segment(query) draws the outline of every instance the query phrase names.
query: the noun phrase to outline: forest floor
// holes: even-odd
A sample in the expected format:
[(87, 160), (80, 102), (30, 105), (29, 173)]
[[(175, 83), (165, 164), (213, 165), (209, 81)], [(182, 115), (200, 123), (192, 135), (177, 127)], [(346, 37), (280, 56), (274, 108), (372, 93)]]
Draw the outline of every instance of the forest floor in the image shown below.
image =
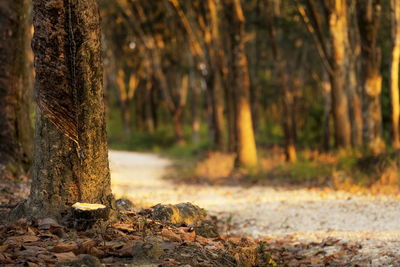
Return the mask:
[(295, 266), (323, 266), (329, 263), (335, 266), (400, 266), (400, 208), (400, 200), (394, 196), (355, 194), (327, 189), (290, 189), (268, 186), (254, 186), (250, 187), (219, 185), (191, 185), (173, 182), (162, 178), (170, 171), (171, 161), (154, 154), (114, 151), (110, 151), (113, 191), (116, 196), (130, 199), (138, 206), (149, 207), (159, 203), (172, 203), (191, 202), (205, 209), (211, 214), (219, 217), (225, 234), (249, 235), (266, 241), (269, 250), (279, 264)]

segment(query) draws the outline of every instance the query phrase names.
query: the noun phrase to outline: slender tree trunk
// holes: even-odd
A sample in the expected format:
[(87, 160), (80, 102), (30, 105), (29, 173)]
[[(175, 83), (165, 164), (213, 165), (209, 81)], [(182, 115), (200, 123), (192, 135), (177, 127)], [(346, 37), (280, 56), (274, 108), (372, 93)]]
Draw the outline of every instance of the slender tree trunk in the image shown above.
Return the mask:
[(192, 142), (194, 145), (198, 145), (200, 141), (200, 130), (201, 118), (200, 114), (201, 106), (200, 108), (201, 102), (201, 83), (200, 76), (197, 76), (193, 70), (190, 74), (190, 79), (191, 97), (192, 119)]
[(211, 70), (212, 74), (207, 75), (206, 80), (207, 78), (207, 87), (209, 98), (211, 112), (212, 130), (214, 143), (217, 150), (221, 151), (225, 151), (225, 143), (224, 128), (225, 130), (224, 121), (224, 117), (223, 96), (222, 83), (220, 75), (218, 74), (218, 70)]
[(149, 79), (146, 83), (145, 98), (145, 107), (144, 105), (145, 111), (145, 115), (146, 129), (148, 133), (154, 133), (155, 129), (152, 111), (152, 91), (153, 89), (150, 81)]
[(32, 43), (35, 56), (36, 77), (35, 86), (39, 108), (37, 112), (35, 143), (35, 155), (33, 168), (31, 193), (25, 207), (25, 213), (38, 218), (47, 216), (60, 217), (67, 214), (72, 204), (76, 202), (101, 203), (109, 207), (113, 206), (113, 197), (111, 192), (104, 110), (104, 105), (102, 81), (102, 65), (100, 35), (100, 25), (97, 0), (56, 0), (52, 1), (44, 0), (33, 0), (33, 12), (35, 32)]
[(350, 56), (350, 64), (348, 76), (348, 90), (351, 114), (352, 122), (352, 140), (353, 146), (358, 147), (362, 146), (362, 106), (359, 87), (359, 82), (357, 70), (357, 60), (352, 56)]
[(347, 56), (349, 43), (348, 40), (347, 13), (347, 5), (346, 0), (338, 0), (334, 2), (329, 19), (330, 31), (332, 42), (332, 71), (330, 77), (332, 88), (332, 95), (333, 113), (336, 131), (335, 133), (336, 145), (340, 147), (351, 147), (351, 128), (349, 114), (349, 108), (346, 90), (346, 77), (348, 69), (348, 65)]
[(329, 76), (326, 72), (322, 73), (324, 74), (321, 80), (321, 86), (323, 94), (323, 103), (324, 107), (323, 120), (323, 149), (328, 152), (331, 146), (331, 128), (332, 106), (332, 101), (331, 84), (329, 80)]
[(381, 9), (380, 0), (372, 0), (368, 1), (362, 0), (358, 0), (357, 3), (358, 18), (361, 40), (362, 85), (363, 97), (363, 107), (364, 143), (372, 153), (377, 154), (383, 152), (385, 149), (385, 145), (382, 138), (382, 121), (380, 97), (381, 94), (382, 78), (380, 71), (381, 59), (381, 51), (377, 44), (378, 32), (381, 14)]
[(28, 0), (14, 0), (12, 1), (1, 1), (0, 7), (0, 104), (0, 179), (4, 174), (17, 175), (26, 172), (29, 168), (32, 155), (32, 138), (33, 134), (30, 118), (30, 101), (31, 93), (28, 69), (28, 61), (27, 57), (28, 45), (27, 46), (29, 19)]
[(362, 134), (363, 130), (362, 109), (360, 78), (360, 54), (361, 48), (359, 32), (357, 22), (356, 1), (350, 1), (348, 7), (348, 21), (349, 51), (348, 55), (349, 65), (347, 79), (350, 108), (351, 112), (352, 130), (352, 142), (354, 147), (361, 147), (363, 144), (363, 138)]
[(297, 160), (295, 144), (295, 127), (293, 107), (294, 107), (294, 98), (293, 93), (289, 85), (287, 63), (285, 59), (283, 59), (280, 46), (282, 42), (282, 31), (276, 27), (275, 19), (279, 19), (281, 11), (280, 1), (275, 0), (272, 6), (269, 8), (273, 16), (269, 16), (269, 29), (275, 66), (281, 89), (281, 100), (283, 108), (282, 120), (285, 142), (285, 148), (286, 160), (290, 162), (294, 162)]
[(392, 35), (393, 44), (391, 54), (390, 84), (391, 99), (392, 109), (392, 144), (395, 149), (400, 149), (399, 128), (399, 118), (400, 114), (399, 107), (399, 75), (400, 53), (400, 0), (390, 0), (391, 13), (391, 17)]
[(235, 104), (237, 147), (238, 165), (242, 167), (255, 167), (258, 163), (256, 147), (251, 113), (249, 89), (250, 85), (247, 60), (245, 50), (244, 36), (245, 32), (244, 26), (245, 20), (240, 0), (226, 0), (228, 6), (227, 8), (231, 22), (231, 35), (233, 63), (232, 70), (232, 87), (235, 92)]
[(154, 79), (152, 79), (153, 85), (151, 93), (151, 109), (154, 127), (154, 130), (157, 130), (159, 122), (158, 115), (158, 111), (159, 99), (162, 97), (159, 97), (159, 92), (154, 86)]
[(142, 132), (145, 130), (144, 109), (144, 99), (145, 89), (141, 87), (139, 87), (136, 94), (135, 99), (135, 119), (136, 129), (141, 132)]
[(175, 132), (176, 143), (180, 146), (186, 145), (186, 142), (184, 137), (183, 122), (183, 109), (177, 109), (174, 113), (172, 118), (173, 124), (174, 134)]

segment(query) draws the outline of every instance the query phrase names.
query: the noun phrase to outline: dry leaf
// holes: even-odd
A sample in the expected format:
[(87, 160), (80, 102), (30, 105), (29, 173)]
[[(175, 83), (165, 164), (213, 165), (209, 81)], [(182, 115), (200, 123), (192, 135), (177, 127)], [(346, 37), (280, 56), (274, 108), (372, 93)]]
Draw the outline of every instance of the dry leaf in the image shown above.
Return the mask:
[(66, 252), (64, 253), (54, 253), (54, 255), (57, 259), (59, 261), (70, 261), (76, 259), (76, 255), (72, 252)]
[(161, 232), (161, 236), (167, 239), (168, 240), (178, 242), (182, 241), (181, 240), (180, 236), (176, 234), (170, 230), (164, 228)]
[(6, 251), (9, 247), (9, 245), (7, 244), (3, 245), (1, 245), (0, 248), (0, 252), (2, 252)]
[(6, 242), (6, 243), (11, 242), (15, 242), (26, 243), (39, 241), (40, 239), (39, 237), (30, 235), (24, 235), (20, 236), (13, 236), (8, 238)]
[(78, 249), (78, 245), (75, 243), (59, 243), (55, 245), (50, 251), (58, 253), (69, 252), (70, 252), (74, 250)]

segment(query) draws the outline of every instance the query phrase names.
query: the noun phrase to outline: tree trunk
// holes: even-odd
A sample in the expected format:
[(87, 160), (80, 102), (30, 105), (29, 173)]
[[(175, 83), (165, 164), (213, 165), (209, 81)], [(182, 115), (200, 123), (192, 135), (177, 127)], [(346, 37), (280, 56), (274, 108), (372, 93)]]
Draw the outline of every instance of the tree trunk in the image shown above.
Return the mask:
[(268, 27), (269, 25), (269, 31), (272, 47), (275, 68), (281, 89), (281, 100), (283, 108), (282, 121), (284, 133), (285, 145), (285, 150), (286, 160), (290, 162), (295, 162), (297, 159), (295, 144), (295, 134), (294, 105), (294, 99), (293, 92), (289, 85), (287, 62), (282, 56), (281, 50), (280, 46), (282, 42), (282, 31), (276, 27), (276, 20), (280, 18), (280, 1), (275, 0), (269, 10), (274, 16), (268, 16), (269, 20)]
[(349, 107), (345, 84), (348, 67), (347, 57), (349, 41), (348, 40), (347, 13), (347, 5), (346, 0), (337, 0), (333, 5), (329, 20), (331, 39), (332, 37), (332, 71), (330, 77), (332, 88), (332, 97), (333, 113), (336, 131), (335, 134), (336, 145), (340, 147), (350, 147), (351, 143), (351, 127), (349, 117)]
[(131, 119), (130, 100), (128, 97), (127, 89), (128, 83), (127, 85), (126, 75), (125, 71), (121, 68), (119, 68), (116, 75), (116, 83), (118, 87), (118, 98), (120, 106), (122, 123), (124, 133), (125, 137), (129, 137), (131, 133)]
[(144, 105), (145, 111), (146, 131), (151, 134), (154, 133), (155, 129), (153, 118), (152, 103), (152, 92), (153, 88), (152, 87), (151, 80), (147, 80), (149, 81), (146, 81), (145, 100), (145, 107)]
[(381, 9), (380, 0), (374, 0), (368, 1), (362, 0), (358, 0), (357, 3), (358, 18), (361, 40), (361, 52), (362, 74), (363, 108), (364, 143), (373, 154), (377, 154), (383, 152), (385, 149), (385, 145), (382, 138), (382, 120), (380, 99), (382, 82), (382, 77), (380, 72), (381, 58), (381, 50), (377, 45), (378, 31), (380, 23)]
[(28, 28), (29, 22), (28, 1), (24, 0), (15, 0), (11, 1), (1, 1), (0, 6), (0, 97), (0, 178), (4, 175), (16, 175), (24, 173), (28, 170), (32, 156), (32, 139), (33, 133), (30, 118), (30, 100), (31, 94), (28, 67), (27, 53), (28, 49)]
[(191, 71), (190, 76), (191, 99), (192, 117), (192, 143), (197, 146), (200, 142), (200, 135), (201, 115), (200, 113), (201, 109), (201, 78), (193, 71)]
[(214, 145), (217, 150), (221, 151), (225, 151), (224, 117), (223, 97), (222, 82), (220, 75), (218, 73), (219, 70), (213, 70), (209, 71), (213, 73), (207, 75), (206, 80), (207, 78), (207, 88), (209, 96), (209, 101), (211, 112), (212, 129)]
[(102, 80), (102, 65), (100, 35), (100, 25), (97, 0), (52, 0), (33, 0), (33, 12), (35, 32), (32, 43), (35, 56), (36, 77), (35, 86), (39, 108), (37, 112), (35, 143), (35, 155), (33, 168), (31, 193), (25, 207), (25, 213), (38, 218), (47, 216), (60, 217), (68, 213), (72, 205), (76, 202), (98, 203), (113, 208), (113, 197), (111, 193), (106, 134)]
[(323, 119), (323, 149), (328, 152), (331, 146), (331, 128), (332, 106), (332, 101), (331, 84), (329, 80), (329, 76), (325, 71), (321, 80), (321, 87), (323, 95), (323, 104), (324, 108)]
[(137, 131), (143, 132), (145, 128), (144, 111), (144, 107), (145, 107), (144, 103), (144, 99), (145, 89), (141, 87), (139, 87), (135, 96), (135, 117), (136, 127)]
[(186, 142), (184, 137), (184, 133), (182, 121), (183, 117), (183, 109), (177, 109), (174, 113), (172, 119), (173, 123), (173, 127), (175, 135), (176, 143), (177, 145), (182, 146), (186, 145)]
[(400, 53), (400, 0), (390, 0), (391, 9), (392, 35), (393, 44), (391, 54), (390, 84), (391, 99), (392, 109), (392, 144), (395, 149), (400, 149), (399, 128), (399, 118), (400, 114), (399, 107), (399, 75)]
[(232, 60), (233, 64), (232, 69), (232, 76), (233, 78), (231, 86), (235, 92), (235, 113), (237, 145), (236, 149), (238, 160), (238, 165), (241, 167), (255, 167), (258, 163), (257, 154), (252, 121), (249, 90), (250, 84), (249, 80), (248, 65), (245, 50), (244, 36), (245, 32), (244, 26), (245, 20), (240, 0), (226, 0), (228, 5), (227, 9), (230, 20), (231, 29), (232, 55), (233, 56)]
[(356, 1), (350, 1), (348, 7), (348, 23), (349, 49), (348, 58), (349, 62), (348, 75), (347, 77), (348, 81), (348, 90), (351, 115), (352, 127), (352, 142), (354, 147), (361, 147), (363, 144), (363, 139), (362, 135), (363, 129), (362, 110), (360, 73), (360, 54), (361, 48), (359, 32), (357, 22)]

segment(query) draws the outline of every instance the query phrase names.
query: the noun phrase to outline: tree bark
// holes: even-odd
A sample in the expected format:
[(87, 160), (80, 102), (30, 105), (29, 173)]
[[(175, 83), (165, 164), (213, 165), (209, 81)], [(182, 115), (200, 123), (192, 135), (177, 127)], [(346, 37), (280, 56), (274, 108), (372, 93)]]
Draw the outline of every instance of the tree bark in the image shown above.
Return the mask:
[(192, 129), (192, 143), (197, 146), (200, 142), (200, 137), (201, 115), (200, 113), (201, 109), (201, 77), (200, 75), (196, 75), (196, 71), (191, 71), (190, 74), (190, 79), (191, 99), (192, 121), (191, 125)]
[(32, 139), (33, 133), (30, 118), (30, 101), (31, 93), (28, 69), (27, 50), (28, 52), (28, 31), (29, 21), (28, 0), (15, 0), (13, 1), (1, 1), (0, 6), (0, 97), (0, 177), (10, 174), (16, 176), (27, 172), (32, 158)]
[(380, 97), (381, 94), (382, 78), (380, 71), (381, 59), (381, 51), (377, 44), (378, 32), (381, 14), (381, 9), (380, 0), (372, 0), (368, 1), (362, 0), (358, 0), (357, 3), (358, 18), (361, 40), (361, 53), (362, 75), (363, 110), (364, 143), (373, 154), (377, 154), (383, 152), (385, 149), (385, 145), (382, 138), (382, 121)]
[(360, 50), (361, 52), (359, 31), (357, 23), (357, 19), (356, 2), (351, 0), (348, 5), (348, 21), (349, 51), (348, 55), (349, 65), (347, 76), (348, 89), (352, 127), (352, 143), (354, 147), (361, 147), (363, 144), (363, 139), (362, 134), (363, 130), (362, 109), (361, 89), (360, 74)]
[(152, 80), (148, 80), (146, 81), (145, 96), (145, 107), (144, 105), (145, 111), (146, 131), (151, 134), (154, 133), (155, 129), (153, 117), (152, 104), (152, 91), (153, 89), (152, 84), (150, 81)]
[(122, 123), (125, 137), (129, 137), (131, 133), (131, 119), (130, 100), (128, 96), (126, 88), (127, 86), (126, 75), (125, 71), (121, 68), (119, 68), (116, 75), (116, 83), (118, 87), (118, 98), (120, 106)]
[(281, 50), (280, 46), (282, 42), (282, 31), (276, 27), (275, 20), (279, 18), (280, 14), (280, 1), (275, 0), (269, 8), (270, 13), (274, 16), (268, 16), (269, 20), (268, 27), (269, 25), (269, 32), (271, 40), (273, 55), (275, 68), (281, 89), (281, 100), (283, 108), (282, 121), (284, 133), (285, 145), (285, 150), (286, 160), (290, 162), (295, 162), (297, 159), (295, 144), (295, 123), (293, 118), (294, 116), (294, 98), (293, 93), (289, 85), (287, 62), (282, 56)]
[(348, 63), (347, 58), (349, 42), (348, 41), (347, 12), (347, 5), (346, 0), (339, 0), (332, 3), (331, 13), (329, 19), (330, 32), (332, 40), (332, 71), (330, 77), (332, 88), (332, 95), (333, 113), (336, 131), (335, 133), (336, 145), (340, 147), (351, 147), (351, 128), (349, 114), (349, 109), (348, 100), (345, 83), (346, 81), (346, 75), (348, 71)]
[(244, 26), (245, 20), (240, 0), (225, 0), (227, 7), (226, 7), (230, 21), (231, 29), (232, 59), (233, 65), (231, 70), (233, 79), (231, 85), (235, 93), (235, 113), (237, 145), (236, 148), (238, 163), (239, 167), (256, 167), (258, 163), (256, 147), (254, 135), (250, 103), (250, 96), (249, 92), (250, 86), (248, 66), (245, 50), (244, 36), (245, 32)]
[(392, 146), (396, 149), (400, 149), (399, 124), (399, 118), (400, 114), (399, 107), (399, 75), (400, 53), (400, 0), (390, 0), (391, 13), (392, 40), (393, 40), (391, 55), (390, 83), (391, 100), (392, 110)]
[(33, 0), (33, 12), (35, 32), (32, 42), (35, 58), (36, 75), (35, 86), (37, 97), (38, 107), (36, 122), (35, 147), (35, 155), (32, 176), (32, 184), (30, 196), (25, 205), (25, 213), (38, 218), (49, 216), (59, 218), (68, 213), (72, 205), (76, 202), (83, 202), (103, 204), (113, 209), (113, 197), (111, 193), (105, 122), (102, 80), (102, 65), (100, 35), (100, 23), (97, 0)]

